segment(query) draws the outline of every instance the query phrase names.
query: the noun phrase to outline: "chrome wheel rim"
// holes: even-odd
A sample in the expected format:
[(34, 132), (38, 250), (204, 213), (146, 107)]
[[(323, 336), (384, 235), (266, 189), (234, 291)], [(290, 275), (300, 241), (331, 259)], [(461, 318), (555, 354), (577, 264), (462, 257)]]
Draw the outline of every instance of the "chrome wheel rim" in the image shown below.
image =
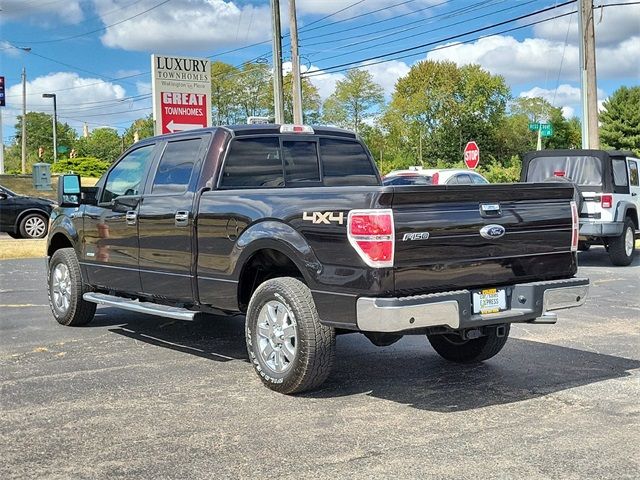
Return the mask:
[(40, 216), (34, 216), (27, 219), (24, 226), (25, 231), (29, 237), (33, 237), (35, 238), (43, 236), (46, 230), (46, 226), (45, 222)]
[(57, 264), (52, 273), (52, 298), (54, 306), (60, 313), (66, 313), (69, 308), (71, 300), (71, 284), (68, 266), (64, 264)]
[(297, 334), (296, 321), (292, 311), (283, 303), (277, 300), (271, 300), (264, 305), (259, 312), (257, 324), (257, 341), (258, 353), (263, 363), (272, 371), (279, 374), (283, 373), (290, 369), (295, 359), (297, 351)]
[(625, 233), (625, 252), (627, 256), (631, 256), (634, 246), (634, 234), (632, 229), (628, 227)]

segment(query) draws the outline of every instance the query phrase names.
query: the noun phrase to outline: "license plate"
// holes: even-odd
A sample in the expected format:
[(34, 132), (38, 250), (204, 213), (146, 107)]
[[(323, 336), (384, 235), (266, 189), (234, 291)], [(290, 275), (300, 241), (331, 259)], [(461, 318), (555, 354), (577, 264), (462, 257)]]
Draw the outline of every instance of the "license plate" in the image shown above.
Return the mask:
[(473, 307), (474, 313), (479, 313), (484, 314), (491, 313), (495, 313), (506, 309), (506, 297), (505, 290), (501, 289), (497, 289), (484, 289), (473, 293)]

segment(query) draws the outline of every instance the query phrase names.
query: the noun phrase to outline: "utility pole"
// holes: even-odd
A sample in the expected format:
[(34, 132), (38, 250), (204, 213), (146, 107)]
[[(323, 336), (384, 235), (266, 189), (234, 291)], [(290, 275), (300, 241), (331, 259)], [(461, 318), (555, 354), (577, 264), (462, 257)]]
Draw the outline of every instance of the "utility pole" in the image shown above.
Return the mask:
[(273, 81), (275, 116), (275, 124), (284, 124), (284, 100), (283, 87), (282, 64), (282, 43), (281, 28), (280, 7), (279, 0), (271, 0), (272, 28), (273, 63), (274, 73)]
[(593, 0), (580, 0), (578, 10), (580, 63), (581, 85), (582, 115), (582, 148), (589, 149), (599, 149), (597, 90), (594, 24), (593, 5)]
[(21, 173), (26, 175), (26, 157), (27, 159), (26, 150), (27, 147), (26, 130), (26, 69), (27, 68), (23, 67), (22, 72), (22, 114), (21, 145)]
[(53, 123), (52, 127), (53, 137), (53, 149), (54, 147), (53, 156), (53, 163), (55, 164), (57, 161), (57, 107), (56, 94), (44, 93), (46, 94), (42, 94), (42, 98), (52, 98), (53, 102), (53, 119), (52, 123)]
[(298, 125), (303, 123), (302, 94), (298, 45), (298, 37), (296, 11), (295, 0), (289, 0), (290, 28), (291, 49), (292, 63), (292, 80), (293, 118), (293, 123)]

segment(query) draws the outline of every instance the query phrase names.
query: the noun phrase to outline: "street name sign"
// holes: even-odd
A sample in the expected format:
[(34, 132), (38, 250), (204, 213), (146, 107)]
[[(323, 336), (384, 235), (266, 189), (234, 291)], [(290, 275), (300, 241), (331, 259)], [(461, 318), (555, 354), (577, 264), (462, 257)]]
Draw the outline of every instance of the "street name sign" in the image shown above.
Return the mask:
[(183, 57), (172, 57), (153, 54), (151, 58), (152, 72), (153, 117), (155, 134), (172, 133), (211, 126), (212, 122), (211, 113), (211, 84), (210, 61), (206, 59)]
[(475, 141), (469, 141), (465, 147), (464, 152), (464, 159), (466, 166), (470, 169), (474, 169), (478, 166), (480, 158), (479, 148)]

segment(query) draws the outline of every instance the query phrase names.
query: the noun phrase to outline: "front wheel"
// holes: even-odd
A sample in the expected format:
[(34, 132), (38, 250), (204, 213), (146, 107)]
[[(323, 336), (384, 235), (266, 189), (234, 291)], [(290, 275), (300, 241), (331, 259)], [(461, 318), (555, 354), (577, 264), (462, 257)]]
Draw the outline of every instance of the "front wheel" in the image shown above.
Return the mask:
[(48, 227), (48, 220), (44, 215), (33, 213), (27, 215), (21, 220), (19, 228), (20, 235), (25, 238), (36, 239), (44, 238), (46, 235)]
[(313, 389), (322, 384), (329, 375), (333, 363), (335, 348), (335, 330), (320, 323), (316, 308), (309, 288), (299, 280), (287, 277), (270, 279), (261, 284), (251, 297), (246, 317), (246, 342), (250, 360), (263, 383), (272, 390), (287, 394), (297, 393)]
[(508, 338), (510, 327), (508, 324), (498, 326), (485, 328), (485, 335), (478, 338), (465, 340), (459, 334), (445, 334), (427, 335), (428, 340), (436, 352), (445, 359), (453, 362), (462, 363), (474, 363), (486, 360), (496, 355), (504, 346)]
[(94, 318), (96, 307), (95, 303), (84, 301), (83, 294), (90, 290), (83, 282), (79, 264), (73, 248), (64, 248), (56, 251), (52, 256), (49, 263), (48, 290), (50, 307), (55, 318), (61, 325), (74, 326), (86, 325)]
[(628, 217), (626, 217), (621, 235), (617, 237), (613, 237), (609, 239), (609, 254), (613, 265), (620, 266), (627, 266), (631, 264), (635, 249), (635, 226), (632, 220)]

